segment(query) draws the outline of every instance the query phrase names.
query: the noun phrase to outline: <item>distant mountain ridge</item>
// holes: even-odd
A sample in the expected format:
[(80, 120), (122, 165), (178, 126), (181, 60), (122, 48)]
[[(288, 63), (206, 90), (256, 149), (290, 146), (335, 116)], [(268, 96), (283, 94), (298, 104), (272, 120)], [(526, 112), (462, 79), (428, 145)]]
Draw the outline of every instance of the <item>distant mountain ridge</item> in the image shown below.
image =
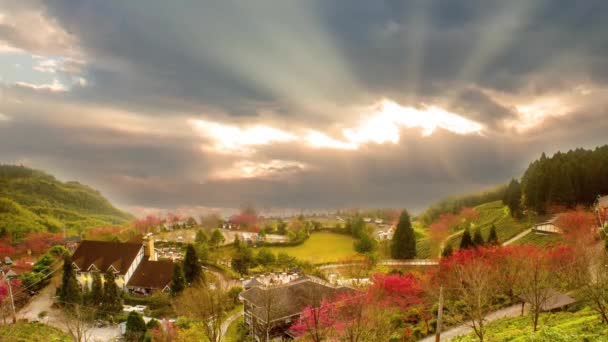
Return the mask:
[(18, 239), (30, 232), (59, 232), (66, 228), (71, 234), (79, 233), (89, 228), (106, 225), (123, 224), (134, 217), (116, 208), (95, 189), (77, 182), (62, 182), (47, 173), (22, 166), (0, 164), (0, 235), (9, 234)]

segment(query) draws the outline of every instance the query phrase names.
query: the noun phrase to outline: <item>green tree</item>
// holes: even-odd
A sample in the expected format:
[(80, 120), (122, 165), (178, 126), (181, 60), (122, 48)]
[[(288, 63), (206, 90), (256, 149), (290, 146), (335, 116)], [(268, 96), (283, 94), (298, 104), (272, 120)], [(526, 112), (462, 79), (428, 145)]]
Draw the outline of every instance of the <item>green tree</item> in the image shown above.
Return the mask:
[(93, 272), (92, 278), (92, 282), (90, 296), (90, 302), (94, 304), (99, 304), (103, 299), (103, 288), (102, 283), (101, 276), (99, 272)]
[(106, 313), (118, 313), (122, 311), (122, 300), (120, 294), (119, 289), (116, 283), (115, 274), (109, 269), (104, 276), (104, 288), (102, 304), (102, 310)]
[(197, 226), (197, 224), (196, 220), (192, 217), (188, 217), (186, 222), (186, 226), (189, 228), (192, 228)]
[(171, 282), (170, 291), (172, 296), (176, 296), (184, 290), (186, 286), (186, 282), (183, 270), (180, 264), (175, 264)]
[(217, 247), (222, 244), (225, 240), (223, 233), (218, 229), (215, 229), (212, 233), (212, 234), (209, 240), (210, 245), (214, 247)]
[(145, 323), (141, 315), (135, 311), (131, 311), (127, 318), (126, 327), (125, 340), (131, 342), (136, 342), (143, 341), (147, 328)]
[(485, 243), (480, 228), (477, 228), (475, 231), (473, 238), (473, 242), (475, 246), (483, 246)]
[(520, 183), (516, 179), (512, 179), (505, 191), (503, 199), (504, 204), (508, 206), (510, 210), (511, 216), (516, 217), (521, 217), (522, 213), (521, 206), (521, 202), (522, 192)]
[(241, 234), (235, 234), (234, 241), (234, 246), (237, 250), (241, 248), (242, 246), (242, 241), (240, 235)]
[(254, 264), (255, 261), (253, 255), (252, 249), (246, 246), (239, 249), (235, 254), (231, 261), (231, 267), (237, 272), (242, 275), (247, 274), (249, 270)]
[(208, 242), (208, 238), (206, 233), (201, 229), (199, 229), (196, 234), (195, 238), (195, 242), (198, 243), (206, 243)]
[(65, 305), (72, 304), (80, 304), (82, 300), (82, 295), (80, 285), (76, 279), (75, 274), (73, 267), (71, 257), (65, 253), (64, 257), (63, 272), (62, 281), (59, 293), (59, 297), (61, 302)]
[(257, 263), (264, 266), (269, 266), (275, 263), (276, 262), (276, 258), (274, 254), (266, 248), (261, 248), (258, 252), (256, 259)]
[(487, 241), (488, 244), (495, 245), (499, 245), (499, 242), (497, 234), (495, 225), (493, 223), (491, 227), (491, 228)]
[(391, 256), (396, 259), (411, 259), (416, 257), (416, 240), (413, 228), (412, 227), (409, 214), (406, 210), (402, 210), (398, 224), (391, 243)]
[(285, 222), (281, 219), (279, 219), (277, 223), (277, 234), (282, 235), (286, 235), (287, 233), (287, 223)]
[(475, 244), (471, 236), (469, 228), (465, 228), (465, 229), (461, 239), (460, 245), (460, 249), (466, 249), (475, 247)]
[(447, 245), (443, 248), (442, 253), (442, 257), (448, 257), (452, 255), (453, 253), (453, 249), (451, 243), (447, 243)]
[(201, 280), (202, 274), (202, 269), (199, 260), (198, 256), (194, 247), (192, 244), (188, 244), (184, 258), (183, 263), (183, 269), (185, 278), (187, 283), (193, 283)]
[(370, 253), (376, 250), (377, 248), (377, 241), (371, 237), (370, 236), (370, 235), (366, 233), (362, 233), (359, 239), (354, 242), (354, 246), (355, 250), (359, 253)]

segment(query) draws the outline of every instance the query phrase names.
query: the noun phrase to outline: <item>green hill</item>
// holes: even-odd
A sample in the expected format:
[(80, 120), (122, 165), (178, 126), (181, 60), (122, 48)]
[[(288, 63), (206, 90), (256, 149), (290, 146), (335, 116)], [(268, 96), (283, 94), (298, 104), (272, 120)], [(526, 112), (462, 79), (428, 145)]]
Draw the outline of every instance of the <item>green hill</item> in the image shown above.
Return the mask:
[(11, 234), (14, 238), (18, 239), (30, 232), (60, 232), (65, 228), (71, 233), (78, 233), (88, 228), (105, 225), (121, 224), (131, 219), (131, 215), (117, 209), (96, 190), (77, 182), (61, 182), (46, 173), (21, 166), (7, 165), (0, 165), (0, 234)]
[[(479, 214), (478, 218), (472, 221), (472, 226), (471, 233), (473, 234), (478, 227), (481, 231), (484, 239), (487, 239), (493, 223), (496, 227), (498, 238), (501, 243), (513, 237), (519, 233), (529, 228), (533, 225), (533, 221), (527, 222), (521, 222), (514, 219), (510, 214), (508, 207), (503, 204), (502, 201), (494, 201), (474, 207)], [(449, 241), (453, 247), (459, 246), (463, 231), (460, 231), (452, 236), (452, 237)]]

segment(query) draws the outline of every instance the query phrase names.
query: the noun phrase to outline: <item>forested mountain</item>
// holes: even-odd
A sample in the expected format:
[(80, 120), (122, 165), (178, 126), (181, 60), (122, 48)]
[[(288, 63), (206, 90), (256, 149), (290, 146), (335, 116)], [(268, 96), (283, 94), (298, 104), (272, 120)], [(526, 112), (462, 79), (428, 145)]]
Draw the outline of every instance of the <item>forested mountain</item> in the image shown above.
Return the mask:
[(525, 207), (542, 214), (552, 205), (558, 205), (570, 207), (580, 204), (589, 205), (595, 201), (598, 195), (608, 195), (608, 144), (593, 150), (577, 149), (563, 153), (559, 152), (548, 158), (543, 152), (539, 159), (531, 163), (522, 178), (522, 202)]
[(75, 182), (61, 182), (46, 173), (21, 166), (7, 165), (0, 165), (0, 235), (11, 234), (15, 239), (19, 239), (29, 232), (43, 231), (60, 232), (65, 228), (71, 232), (79, 232), (88, 228), (102, 225), (121, 224), (132, 218), (132, 216), (117, 209), (97, 191), (85, 185)]

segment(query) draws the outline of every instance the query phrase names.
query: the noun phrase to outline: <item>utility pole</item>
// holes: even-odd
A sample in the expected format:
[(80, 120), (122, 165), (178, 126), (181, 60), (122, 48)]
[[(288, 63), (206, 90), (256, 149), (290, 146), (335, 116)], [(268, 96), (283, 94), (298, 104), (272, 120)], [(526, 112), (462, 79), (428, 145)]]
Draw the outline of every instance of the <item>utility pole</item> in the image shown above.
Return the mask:
[(12, 292), (12, 287), (10, 281), (9, 281), (7, 276), (6, 273), (3, 273), (5, 282), (6, 282), (8, 287), (10, 299), (11, 300), (12, 318), (14, 325), (16, 322), (16, 314), (15, 309), (14, 300)]
[(438, 309), (437, 316), (436, 331), (435, 338), (435, 342), (440, 342), (440, 338), (442, 326), (442, 317), (444, 300), (443, 293), (443, 286), (440, 286), (439, 299)]

